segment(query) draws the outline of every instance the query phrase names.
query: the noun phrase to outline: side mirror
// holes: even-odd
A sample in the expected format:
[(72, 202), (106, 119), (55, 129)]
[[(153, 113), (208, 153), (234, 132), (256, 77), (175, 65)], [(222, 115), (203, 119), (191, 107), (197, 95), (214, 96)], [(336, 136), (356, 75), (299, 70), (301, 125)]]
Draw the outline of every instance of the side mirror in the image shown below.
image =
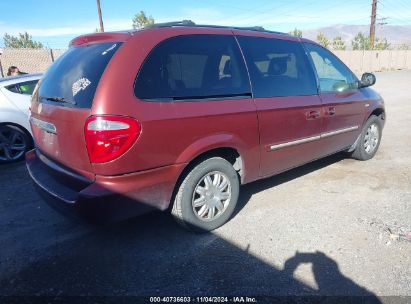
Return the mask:
[(364, 73), (361, 78), (360, 85), (359, 83), (359, 88), (368, 87), (374, 85), (376, 82), (376, 78), (374, 74), (370, 73)]

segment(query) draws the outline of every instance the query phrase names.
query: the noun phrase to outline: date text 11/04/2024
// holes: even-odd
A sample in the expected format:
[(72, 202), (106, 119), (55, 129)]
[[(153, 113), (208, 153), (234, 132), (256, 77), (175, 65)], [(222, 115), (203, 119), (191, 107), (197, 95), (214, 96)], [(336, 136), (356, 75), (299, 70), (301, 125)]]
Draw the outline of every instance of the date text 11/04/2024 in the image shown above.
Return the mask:
[(150, 297), (150, 303), (257, 303), (256, 298), (252, 297), (244, 297), (240, 296), (230, 297), (209, 297), (203, 296), (205, 297)]

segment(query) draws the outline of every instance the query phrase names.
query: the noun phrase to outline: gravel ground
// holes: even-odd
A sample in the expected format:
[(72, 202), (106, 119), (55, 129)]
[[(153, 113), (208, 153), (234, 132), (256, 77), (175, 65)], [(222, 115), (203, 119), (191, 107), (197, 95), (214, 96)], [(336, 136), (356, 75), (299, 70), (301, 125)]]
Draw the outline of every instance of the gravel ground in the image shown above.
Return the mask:
[(411, 296), (411, 242), (405, 239), (411, 231), (411, 98), (409, 94), (411, 71), (377, 73), (376, 88), (386, 100), (387, 120), (380, 149), (375, 158), (366, 162), (355, 161), (338, 154), (265, 180), (246, 185), (242, 190), (238, 212), (229, 223), (210, 234), (195, 235), (181, 229), (166, 214), (154, 213), (107, 227), (98, 227), (77, 223), (60, 215), (45, 205), (33, 188), (23, 163), (0, 166), (0, 295), (41, 295), (50, 296), (83, 295), (116, 296), (121, 295), (170, 296), (193, 295), (215, 296), (228, 295), (360, 295), (377, 296), (383, 302), (391, 302), (386, 296)]

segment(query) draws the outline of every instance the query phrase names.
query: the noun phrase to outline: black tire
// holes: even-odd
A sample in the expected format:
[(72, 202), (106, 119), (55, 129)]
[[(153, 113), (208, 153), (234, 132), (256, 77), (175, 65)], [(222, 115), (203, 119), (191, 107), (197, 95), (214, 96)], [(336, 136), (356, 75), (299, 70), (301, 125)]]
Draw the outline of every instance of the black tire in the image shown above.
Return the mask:
[[(171, 212), (178, 222), (184, 227), (195, 232), (205, 232), (213, 230), (226, 223), (231, 217), (235, 209), (238, 200), (240, 184), (238, 174), (230, 163), (224, 159), (219, 157), (214, 157), (203, 161), (193, 168), (186, 176), (180, 185), (173, 204)], [(215, 219), (200, 219), (199, 211), (202, 207), (196, 207), (200, 209), (196, 212), (193, 206), (193, 202), (196, 196), (204, 197), (211, 196), (210, 200), (214, 199), (214, 195), (207, 192), (204, 196), (198, 194), (195, 190), (200, 188), (207, 189), (207, 187), (201, 187), (203, 182), (205, 186), (205, 177), (209, 174), (214, 177), (213, 184), (215, 180), (218, 185), (216, 173), (221, 175), (219, 181), (223, 179), (229, 182), (229, 186), (225, 187), (226, 193), (231, 192), (229, 198), (224, 203), (215, 196), (220, 207), (224, 206), (222, 211), (216, 207), (209, 208), (215, 211), (211, 212), (205, 206), (207, 217), (215, 212)], [(223, 186), (224, 182), (222, 182), (221, 187)]]
[[(383, 124), (380, 117), (373, 115), (367, 120), (364, 126), (359, 139), (357, 145), (351, 155), (352, 158), (363, 161), (373, 158), (377, 151), (379, 147), (381, 140), (382, 134)], [(366, 143), (369, 132), (369, 128), (373, 125), (377, 127), (378, 133), (378, 141), (373, 149), (369, 151), (365, 148)]]
[[(20, 161), (25, 158), (25, 153), (32, 148), (32, 142), (31, 137), (27, 135), (27, 133), (18, 127), (13, 125), (0, 125), (0, 163), (8, 163)], [(9, 149), (13, 143), (14, 147), (20, 146), (23, 150), (17, 150)], [(13, 140), (13, 142), (10, 141)]]

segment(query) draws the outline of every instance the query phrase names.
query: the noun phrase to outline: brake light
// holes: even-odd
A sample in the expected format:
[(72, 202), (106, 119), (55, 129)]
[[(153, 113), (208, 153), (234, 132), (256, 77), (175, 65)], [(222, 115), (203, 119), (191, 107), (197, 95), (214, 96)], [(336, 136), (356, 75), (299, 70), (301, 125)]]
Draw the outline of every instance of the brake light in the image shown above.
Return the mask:
[(133, 118), (117, 116), (90, 116), (87, 120), (85, 126), (85, 137), (89, 158), (92, 163), (101, 163), (110, 161), (122, 155), (132, 146), (139, 136), (141, 132), (141, 126), (139, 122)]
[(86, 36), (80, 36), (78, 37), (77, 37), (73, 39), (69, 42), (69, 47), (76, 46), (80, 45), (85, 44), (89, 41), (88, 40)]

